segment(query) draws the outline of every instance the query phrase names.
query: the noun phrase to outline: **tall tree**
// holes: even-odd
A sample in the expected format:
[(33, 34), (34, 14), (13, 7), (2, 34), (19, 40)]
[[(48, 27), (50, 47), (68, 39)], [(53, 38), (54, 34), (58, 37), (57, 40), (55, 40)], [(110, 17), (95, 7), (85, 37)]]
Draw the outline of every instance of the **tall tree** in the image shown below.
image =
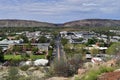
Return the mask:
[(116, 42), (118, 43), (113, 43), (106, 51), (106, 53), (111, 54), (115, 54), (120, 53), (120, 42)]
[(83, 44), (78, 44), (76, 45), (75, 46), (75, 51), (78, 53), (84, 54), (85, 52), (85, 47), (87, 47)]
[(19, 37), (22, 38), (24, 43), (28, 43), (29, 42), (28, 38), (24, 35), (20, 35)]
[(45, 36), (41, 36), (38, 41), (40, 43), (47, 43), (49, 41)]
[(64, 46), (66, 46), (64, 45), (68, 43), (68, 39), (62, 38), (61, 41), (62, 45)]
[(99, 53), (99, 49), (94, 48), (90, 50), (90, 53), (94, 56)]
[(2, 47), (0, 47), (0, 62), (3, 62), (4, 60), (4, 52), (2, 51)]

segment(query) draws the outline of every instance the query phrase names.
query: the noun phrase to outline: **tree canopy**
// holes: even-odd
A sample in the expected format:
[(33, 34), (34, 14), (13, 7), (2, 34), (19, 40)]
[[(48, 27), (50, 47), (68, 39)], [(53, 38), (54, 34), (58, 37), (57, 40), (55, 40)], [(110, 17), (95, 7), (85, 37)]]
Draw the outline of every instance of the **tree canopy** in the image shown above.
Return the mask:
[(3, 62), (4, 60), (4, 53), (2, 51), (2, 47), (0, 47), (0, 62)]
[(116, 42), (118, 43), (113, 43), (106, 51), (106, 53), (111, 54), (115, 54), (120, 53), (120, 42)]
[(45, 43), (49, 42), (49, 38), (48, 40), (45, 36), (41, 36), (38, 41), (40, 43)]

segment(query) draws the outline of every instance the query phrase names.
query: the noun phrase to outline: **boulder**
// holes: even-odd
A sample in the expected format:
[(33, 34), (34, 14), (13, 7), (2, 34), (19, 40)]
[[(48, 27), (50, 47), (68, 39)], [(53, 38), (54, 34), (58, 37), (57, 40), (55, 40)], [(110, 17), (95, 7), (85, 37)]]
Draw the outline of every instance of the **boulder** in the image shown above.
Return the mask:
[(38, 59), (34, 61), (34, 65), (37, 66), (44, 66), (48, 64), (48, 60), (46, 59)]
[(33, 70), (32, 76), (40, 78), (42, 78), (46, 75), (44, 73), (39, 70), (35, 70), (34, 72)]
[(116, 59), (112, 59), (106, 62), (107, 66), (115, 66), (116, 64), (117, 59), (116, 61)]
[(78, 69), (78, 75), (81, 75), (85, 73), (86, 71), (86, 69)]
[(120, 72), (120, 69), (117, 69), (113, 72)]
[(47, 79), (48, 80), (70, 80), (68, 78), (60, 77), (54, 77)]
[(101, 58), (95, 57), (91, 59), (91, 62), (95, 64), (98, 63), (102, 62), (103, 60)]
[(19, 65), (21, 66), (28, 65), (28, 66), (32, 65), (32, 61), (22, 61), (22, 63), (21, 61)]

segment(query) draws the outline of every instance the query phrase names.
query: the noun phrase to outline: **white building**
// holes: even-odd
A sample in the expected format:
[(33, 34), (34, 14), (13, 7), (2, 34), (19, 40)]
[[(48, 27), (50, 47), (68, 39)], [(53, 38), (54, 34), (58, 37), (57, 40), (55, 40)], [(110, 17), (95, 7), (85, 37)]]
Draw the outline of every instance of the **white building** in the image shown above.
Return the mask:
[(20, 40), (9, 40), (5, 39), (1, 41), (0, 42), (0, 47), (4, 48), (2, 49), (4, 50), (8, 49), (10, 45), (19, 44), (24, 41), (22, 39)]

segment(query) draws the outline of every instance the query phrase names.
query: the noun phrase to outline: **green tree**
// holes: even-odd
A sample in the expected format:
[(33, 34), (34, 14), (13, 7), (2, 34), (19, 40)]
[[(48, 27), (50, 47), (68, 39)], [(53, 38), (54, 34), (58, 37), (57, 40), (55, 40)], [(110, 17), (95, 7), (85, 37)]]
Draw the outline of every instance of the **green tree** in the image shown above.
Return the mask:
[(4, 54), (1, 47), (0, 48), (0, 62), (3, 62), (4, 60)]
[(83, 40), (83, 38), (79, 38), (79, 41), (82, 42)]
[(49, 49), (48, 51), (48, 55), (46, 56), (48, 60), (51, 60), (52, 58), (53, 49)]
[(90, 50), (90, 53), (94, 56), (99, 53), (99, 49), (94, 48)]
[(35, 53), (38, 52), (39, 49), (37, 47), (33, 47), (32, 50), (33, 54), (37, 54)]
[(74, 47), (74, 45), (69, 43), (65, 45), (64, 48), (67, 49), (73, 49)]
[(27, 50), (31, 50), (32, 46), (30, 42), (28, 42), (25, 46)]
[(93, 38), (92, 39), (88, 39), (88, 42), (85, 44), (88, 45), (95, 44), (97, 41), (97, 39)]
[(68, 39), (63, 38), (62, 37), (61, 42), (63, 46), (68, 43)]
[(30, 59), (30, 54), (26, 53), (21, 53), (21, 57), (23, 61), (24, 60)]
[(106, 53), (111, 54), (115, 54), (120, 53), (120, 42), (116, 42), (118, 43), (113, 43), (106, 51)]
[(50, 47), (51, 45), (53, 49), (55, 46), (55, 41), (53, 39), (50, 43)]
[(39, 43), (47, 43), (49, 41), (45, 36), (41, 36), (38, 40)]
[(83, 44), (76, 44), (74, 48), (75, 48), (76, 53), (79, 53), (84, 54), (86, 50), (85, 49), (86, 46)]
[(67, 57), (68, 56), (69, 58), (69, 56), (73, 56), (76, 52), (74, 50), (74, 45), (69, 43), (67, 44), (65, 44), (64, 49)]
[(58, 34), (58, 32), (54, 32), (56, 31), (52, 32), (53, 37), (52, 35), (53, 39), (57, 38)]
[(17, 52), (23, 51), (21, 50), (23, 49), (19, 46), (13, 46), (12, 51), (16, 53)]
[(24, 43), (28, 43), (29, 42), (28, 38), (24, 35), (20, 35), (19, 38), (22, 38)]

